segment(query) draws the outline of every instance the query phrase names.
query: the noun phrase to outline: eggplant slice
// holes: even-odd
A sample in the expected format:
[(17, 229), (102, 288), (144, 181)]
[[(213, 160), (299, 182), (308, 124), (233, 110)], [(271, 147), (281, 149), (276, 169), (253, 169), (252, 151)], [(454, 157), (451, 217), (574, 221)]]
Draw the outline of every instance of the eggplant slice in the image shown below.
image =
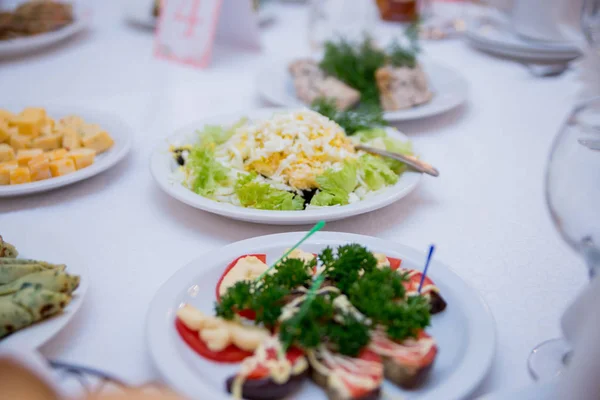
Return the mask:
[[(244, 381), (242, 387), (242, 395), (244, 399), (251, 400), (277, 400), (282, 399), (297, 391), (298, 391), (304, 380), (308, 375), (308, 369), (300, 374), (291, 376), (289, 380), (283, 384), (279, 384), (273, 381), (272, 378), (256, 379), (249, 379)], [(226, 380), (226, 388), (229, 393), (232, 393), (232, 387), (236, 376), (232, 376)]]
[(429, 294), (430, 298), (429, 300), (430, 304), (430, 310), (431, 314), (436, 314), (441, 312), (445, 310), (447, 305), (446, 301), (445, 301), (439, 293), (435, 291), (431, 291)]
[(413, 389), (421, 385), (426, 380), (433, 365), (432, 363), (424, 367), (418, 368), (404, 366), (397, 363), (390, 357), (383, 357), (384, 373), (385, 378), (391, 381), (395, 384), (405, 389)]

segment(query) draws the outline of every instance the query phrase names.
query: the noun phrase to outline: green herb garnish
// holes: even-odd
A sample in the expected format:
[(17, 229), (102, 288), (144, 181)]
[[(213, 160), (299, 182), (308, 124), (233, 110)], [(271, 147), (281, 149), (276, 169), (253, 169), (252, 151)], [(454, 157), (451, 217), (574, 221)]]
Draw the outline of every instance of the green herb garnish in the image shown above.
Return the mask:
[(383, 113), (379, 105), (362, 105), (356, 109), (344, 111), (338, 111), (333, 100), (325, 98), (318, 98), (312, 103), (311, 108), (315, 111), (325, 116), (339, 124), (345, 131), (347, 135), (352, 135), (357, 132), (362, 130), (371, 129), (375, 127), (387, 126), (388, 122), (383, 117)]
[(352, 244), (339, 247), (335, 256), (331, 248), (327, 248), (320, 253), (319, 258), (325, 268), (325, 272), (328, 276), (343, 293), (347, 293), (354, 282), (358, 281), (362, 274), (374, 270), (377, 265), (377, 261), (371, 252), (364, 247), (357, 244)]

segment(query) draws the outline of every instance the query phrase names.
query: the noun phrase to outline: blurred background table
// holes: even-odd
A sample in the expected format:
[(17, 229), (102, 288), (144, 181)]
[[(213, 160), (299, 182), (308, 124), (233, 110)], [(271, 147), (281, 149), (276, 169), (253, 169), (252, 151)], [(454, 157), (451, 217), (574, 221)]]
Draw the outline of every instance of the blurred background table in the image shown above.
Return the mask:
[[(213, 114), (239, 112), (264, 105), (256, 95), (255, 77), (262, 65), (272, 58), (287, 58), (308, 53), (307, 8), (296, 4), (275, 5), (277, 20), (262, 31), (263, 51), (258, 53), (217, 45), (210, 69), (198, 70), (153, 59), (153, 34), (127, 25), (121, 1), (111, 0), (95, 6), (91, 30), (62, 45), (30, 56), (0, 62), (1, 102), (56, 102), (111, 112), (128, 121), (135, 135), (134, 148), (126, 160), (104, 174), (75, 185), (44, 194), (0, 200), (0, 233), (26, 253), (63, 261), (73, 254), (88, 265), (91, 283), (86, 301), (67, 329), (40, 350), (48, 358), (96, 367), (137, 385), (158, 378), (145, 345), (145, 319), (147, 307), (158, 287), (182, 266), (204, 252), (235, 241), (259, 235), (307, 229), (303, 227), (271, 227), (233, 221), (193, 209), (165, 195), (153, 181), (149, 171), (149, 155), (156, 144), (184, 124)], [(407, 198), (382, 210), (327, 225), (326, 229), (377, 236), (422, 249), (433, 242), (438, 246), (436, 257), (453, 267), (463, 278), (477, 288), (488, 303), (496, 319), (498, 334), (496, 358), (489, 376), (476, 393), (523, 386), (530, 382), (526, 367), (527, 354), (540, 341), (560, 335), (558, 322), (565, 307), (586, 282), (586, 270), (575, 264), (581, 262), (559, 238), (550, 221), (543, 199), (543, 172), (552, 139), (576, 99), (578, 88), (573, 72), (550, 80), (535, 79), (520, 65), (478, 53), (459, 40), (424, 42), (425, 54), (462, 72), (470, 82), (469, 104), (438, 117), (397, 125), (441, 172), (440, 179), (424, 179), (419, 188)]]

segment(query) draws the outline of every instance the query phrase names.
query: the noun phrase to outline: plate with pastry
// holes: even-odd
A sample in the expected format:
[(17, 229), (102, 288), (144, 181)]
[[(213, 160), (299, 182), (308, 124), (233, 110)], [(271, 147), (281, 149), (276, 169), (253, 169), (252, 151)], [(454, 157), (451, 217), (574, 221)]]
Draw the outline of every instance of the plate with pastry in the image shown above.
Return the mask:
[(353, 400), (396, 398), (428, 400), (443, 398), (447, 400), (467, 398), (486, 375), (493, 359), (495, 346), (495, 323), (483, 299), (453, 271), (438, 261), (430, 262), (427, 275), (423, 271), (426, 254), (396, 243), (367, 236), (334, 232), (318, 232), (307, 239), (305, 231), (257, 237), (232, 244), (206, 254), (179, 270), (159, 290), (150, 305), (146, 327), (149, 350), (160, 373), (173, 388), (186, 396), (202, 393), (213, 399), (277, 400), (287, 398)]
[(89, 20), (88, 15), (78, 7), (74, 6), (69, 2), (52, 0), (48, 1), (42, 1), (28, 0), (11, 9), (0, 8), (0, 57), (12, 57), (38, 50), (58, 43), (81, 32), (88, 26)]
[(8, 197), (36, 193), (54, 189), (86, 179), (107, 170), (124, 158), (131, 146), (132, 139), (129, 127), (122, 121), (110, 115), (95, 111), (80, 109), (75, 107), (54, 105), (46, 107), (16, 106), (0, 107), (0, 197)]
[(260, 72), (257, 79), (257, 87), (262, 98), (273, 105), (290, 107), (303, 105), (308, 106), (324, 98), (335, 101), (337, 108), (342, 111), (360, 108), (376, 108), (382, 111), (385, 119), (390, 122), (419, 119), (436, 115), (450, 110), (464, 103), (468, 96), (468, 83), (458, 72), (418, 55), (414, 44), (406, 46), (395, 43), (384, 49), (379, 48), (366, 37), (362, 43), (353, 43), (342, 40), (326, 43), (322, 58), (300, 58), (292, 60), (269, 62)]
[(67, 254), (58, 250), (51, 240), (44, 244), (48, 249), (40, 248), (38, 254), (61, 255), (60, 259), (49, 261), (35, 253), (19, 254), (16, 247), (0, 237), (0, 349), (21, 347), (34, 348), (40, 347), (57, 334), (71, 319), (80, 307), (87, 290), (88, 282), (85, 267), (72, 251)]

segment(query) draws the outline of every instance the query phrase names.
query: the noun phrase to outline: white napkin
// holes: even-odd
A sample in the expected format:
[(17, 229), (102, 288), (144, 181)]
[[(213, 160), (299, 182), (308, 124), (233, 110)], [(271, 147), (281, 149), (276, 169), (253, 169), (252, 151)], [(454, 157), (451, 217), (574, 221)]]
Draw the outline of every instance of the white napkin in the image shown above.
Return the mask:
[(558, 399), (596, 400), (600, 398), (600, 311), (600, 278), (595, 278), (590, 284), (577, 298), (564, 314), (562, 320), (562, 327), (564, 336), (569, 342), (573, 349), (572, 357), (567, 368), (560, 378), (558, 388)]

